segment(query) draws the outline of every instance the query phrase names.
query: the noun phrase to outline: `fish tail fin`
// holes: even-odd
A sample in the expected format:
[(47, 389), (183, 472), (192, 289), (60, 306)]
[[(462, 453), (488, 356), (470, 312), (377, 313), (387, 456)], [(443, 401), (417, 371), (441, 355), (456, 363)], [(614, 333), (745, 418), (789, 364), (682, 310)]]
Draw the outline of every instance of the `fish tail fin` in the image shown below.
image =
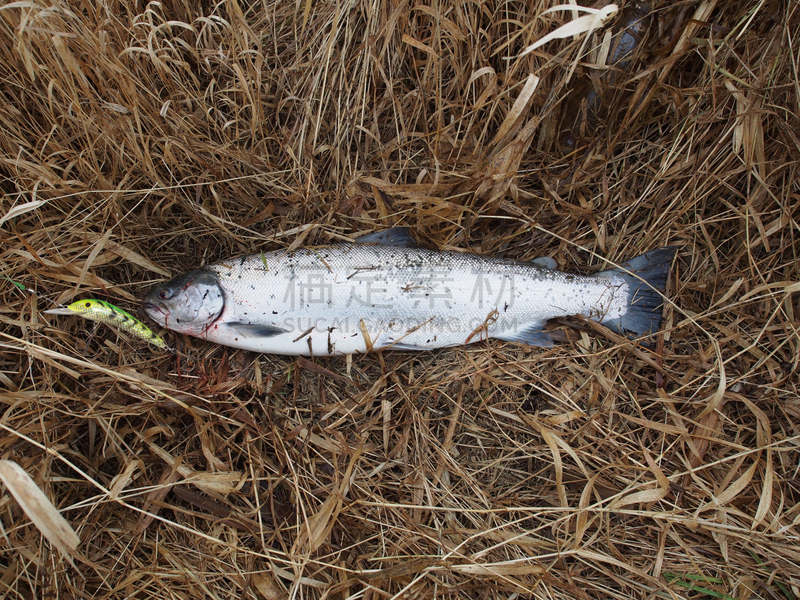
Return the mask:
[(617, 332), (630, 337), (638, 337), (655, 333), (661, 325), (663, 300), (662, 296), (673, 260), (678, 249), (676, 245), (647, 252), (624, 263), (619, 268), (600, 272), (598, 276), (615, 276), (623, 279), (629, 284), (628, 309), (624, 315), (610, 319), (602, 319), (601, 323)]

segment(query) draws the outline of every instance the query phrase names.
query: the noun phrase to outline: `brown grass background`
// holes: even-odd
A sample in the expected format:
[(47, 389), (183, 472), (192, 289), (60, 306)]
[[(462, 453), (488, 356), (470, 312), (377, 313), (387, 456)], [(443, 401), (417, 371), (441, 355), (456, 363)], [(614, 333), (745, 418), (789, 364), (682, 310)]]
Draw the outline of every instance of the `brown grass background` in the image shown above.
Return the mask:
[[(588, 273), (665, 244), (681, 246), (669, 283), (663, 334), (651, 350), (574, 319), (555, 349), (533, 349), (497, 342), (441, 351), (305, 360), (242, 352), (167, 333), (167, 341), (195, 360), (154, 351), (112, 329), (71, 317), (43, 316), (48, 303), (2, 280), (0, 315), (0, 458), (18, 461), (60, 509), (82, 540), (70, 564), (47, 542), (7, 492), (0, 499), (0, 595), (9, 598), (482, 598), (731, 598), (800, 599), (800, 456), (798, 228), (800, 196), (800, 7), (795, 0), (654, 0), (652, 19), (631, 65), (610, 77), (598, 60), (603, 35), (557, 41), (519, 59), (519, 52), (568, 18), (560, 13), (541, 16), (547, 1), (355, 0), (348, 2), (25, 0), (0, 6), (0, 274), (59, 302), (96, 296), (134, 312), (149, 286), (203, 263), (263, 250), (336, 242), (399, 224), (431, 245), (520, 259), (552, 255), (563, 269)], [(603, 89), (604, 109), (587, 148), (564, 155), (557, 138), (579, 112), (586, 84)]]

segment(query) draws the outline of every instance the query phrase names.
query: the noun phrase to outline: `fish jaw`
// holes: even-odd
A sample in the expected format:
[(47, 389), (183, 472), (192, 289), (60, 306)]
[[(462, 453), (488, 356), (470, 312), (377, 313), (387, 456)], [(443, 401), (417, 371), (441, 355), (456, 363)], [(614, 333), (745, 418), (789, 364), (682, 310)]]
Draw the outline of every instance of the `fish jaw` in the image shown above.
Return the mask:
[(169, 323), (169, 310), (166, 306), (159, 302), (146, 298), (143, 304), (143, 309), (146, 315), (152, 320), (166, 328), (170, 328), (166, 325)]

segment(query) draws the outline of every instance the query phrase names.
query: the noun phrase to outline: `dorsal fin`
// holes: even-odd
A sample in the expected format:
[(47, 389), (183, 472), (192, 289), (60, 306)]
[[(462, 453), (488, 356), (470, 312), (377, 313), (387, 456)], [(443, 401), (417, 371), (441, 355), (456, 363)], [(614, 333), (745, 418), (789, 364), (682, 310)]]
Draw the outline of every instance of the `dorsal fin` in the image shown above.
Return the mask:
[(356, 243), (363, 244), (371, 244), (391, 246), (410, 247), (417, 247), (417, 243), (410, 235), (410, 228), (406, 227), (397, 227), (364, 235), (355, 239)]

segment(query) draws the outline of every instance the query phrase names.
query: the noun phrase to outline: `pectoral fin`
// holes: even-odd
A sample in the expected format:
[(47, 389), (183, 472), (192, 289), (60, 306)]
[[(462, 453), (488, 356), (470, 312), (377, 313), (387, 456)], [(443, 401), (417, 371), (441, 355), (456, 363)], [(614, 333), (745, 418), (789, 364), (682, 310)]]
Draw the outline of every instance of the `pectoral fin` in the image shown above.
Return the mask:
[(250, 323), (239, 321), (235, 322), (230, 322), (223, 324), (227, 327), (232, 328), (244, 336), (253, 337), (264, 337), (262, 338), (273, 337), (284, 333), (288, 333), (288, 330), (273, 325), (256, 323)]

